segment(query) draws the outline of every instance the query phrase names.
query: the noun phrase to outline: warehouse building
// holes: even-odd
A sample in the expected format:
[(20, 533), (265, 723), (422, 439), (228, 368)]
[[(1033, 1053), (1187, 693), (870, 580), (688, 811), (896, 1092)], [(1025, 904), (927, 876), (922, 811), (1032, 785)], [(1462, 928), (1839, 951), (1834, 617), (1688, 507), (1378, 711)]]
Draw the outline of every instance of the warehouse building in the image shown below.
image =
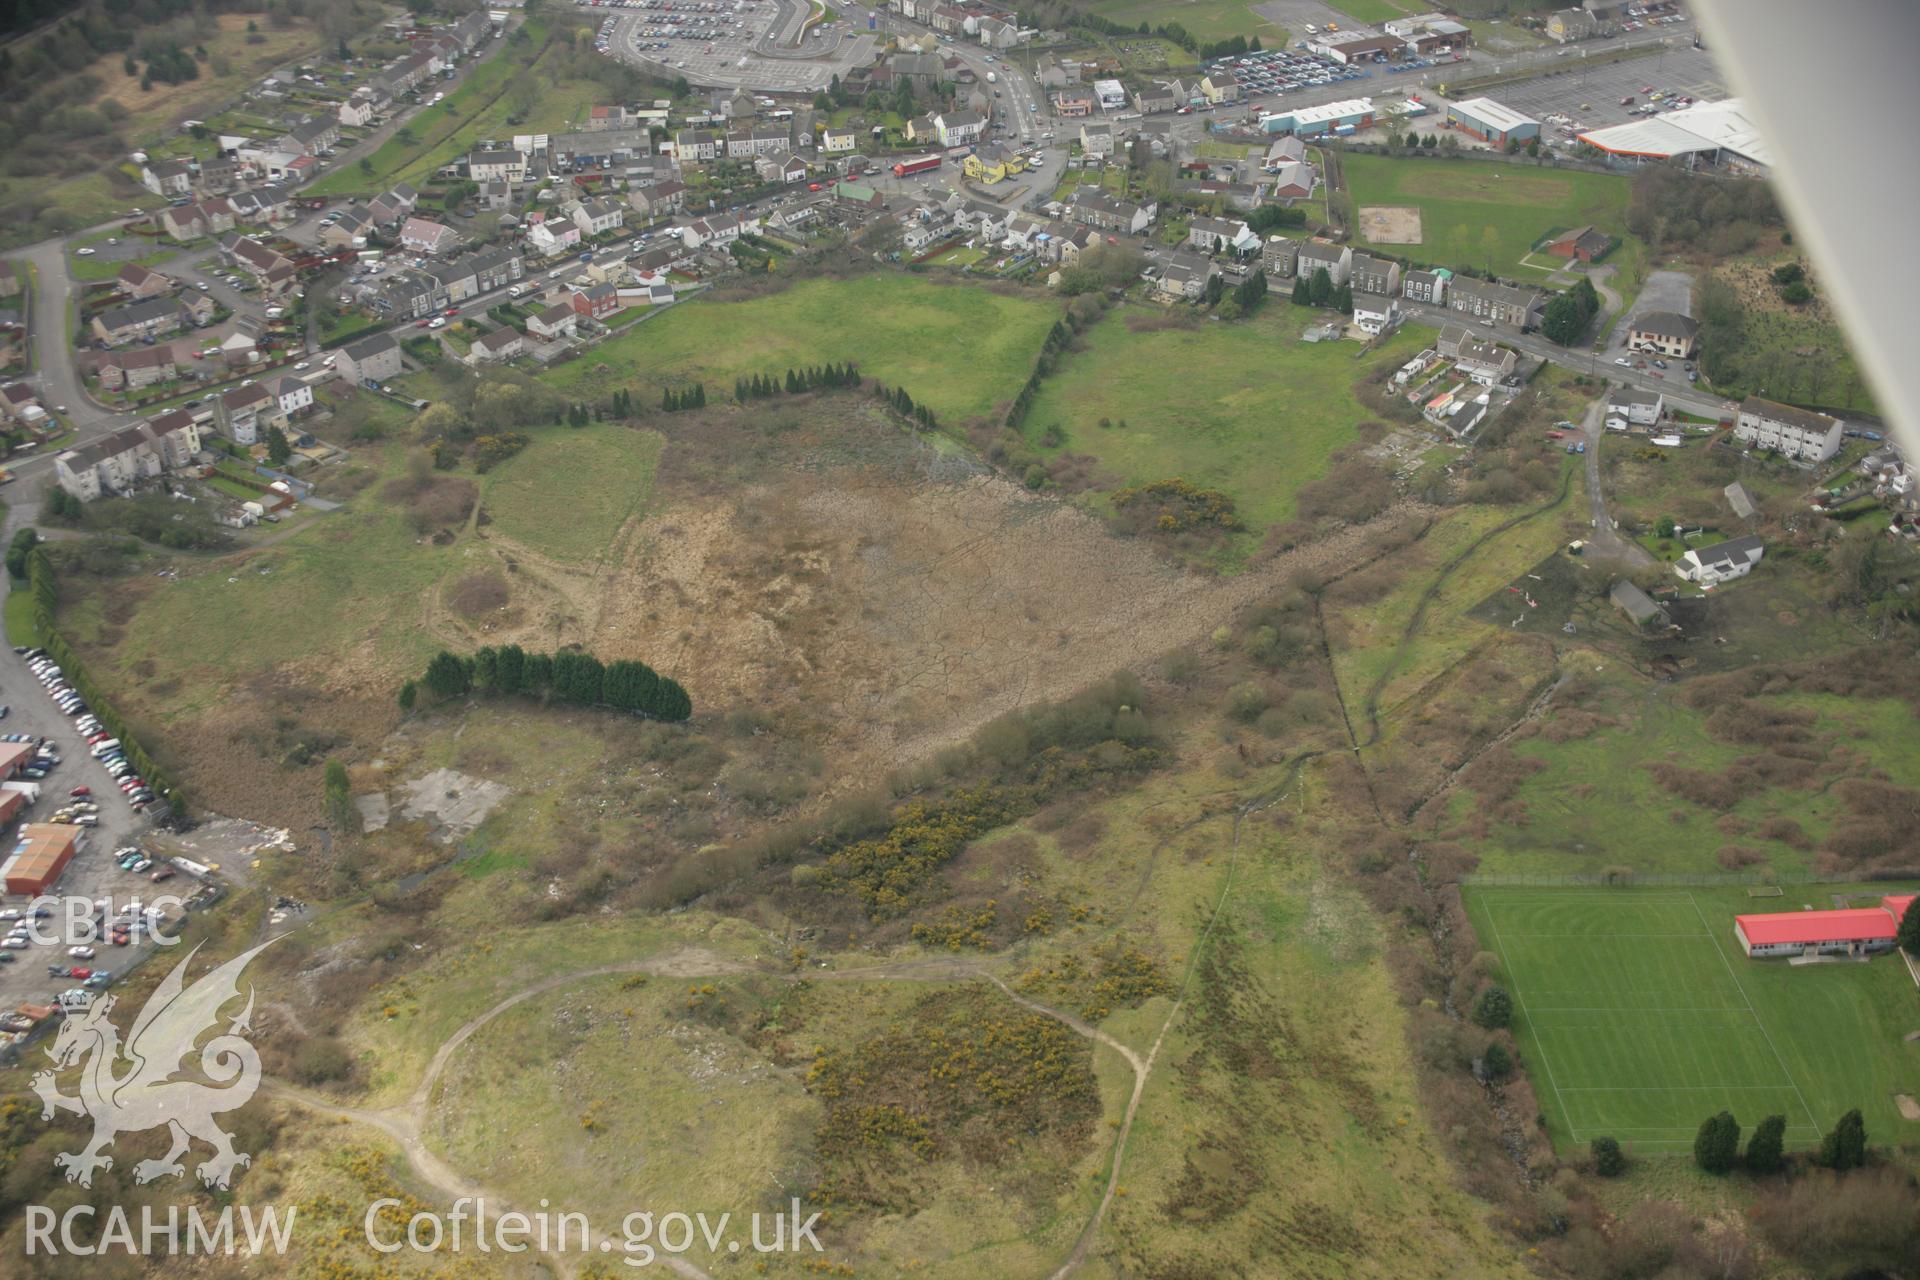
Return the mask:
[(1750, 958), (1835, 954), (1862, 956), (1893, 949), (1899, 924), (1916, 895), (1885, 895), (1878, 906), (1861, 909), (1842, 909), (1736, 916), (1735, 937)]
[(1451, 104), (1447, 111), (1447, 122), (1452, 126), (1491, 145), (1505, 147), (1510, 141), (1522, 144), (1540, 136), (1541, 123), (1487, 97), (1478, 97)]
[(64, 824), (26, 824), (20, 828), (14, 849), (0, 869), (6, 893), (32, 897), (46, 893), (54, 886), (82, 843), (85, 828)]
[(1351, 133), (1374, 124), (1374, 105), (1371, 98), (1361, 98), (1302, 108), (1260, 117), (1259, 126), (1265, 132), (1271, 134), (1290, 133), (1302, 137), (1336, 133)]
[(34, 757), (36, 749), (32, 743), (22, 742), (0, 742), (0, 779), (12, 778), (18, 770)]
[(1623, 159), (1653, 161), (1683, 159), (1690, 163), (1718, 163), (1742, 171), (1763, 171), (1772, 163), (1771, 148), (1756, 126), (1748, 119), (1740, 99), (1728, 99), (1716, 102), (1702, 102), (1644, 119), (1580, 134), (1579, 139), (1604, 152)]

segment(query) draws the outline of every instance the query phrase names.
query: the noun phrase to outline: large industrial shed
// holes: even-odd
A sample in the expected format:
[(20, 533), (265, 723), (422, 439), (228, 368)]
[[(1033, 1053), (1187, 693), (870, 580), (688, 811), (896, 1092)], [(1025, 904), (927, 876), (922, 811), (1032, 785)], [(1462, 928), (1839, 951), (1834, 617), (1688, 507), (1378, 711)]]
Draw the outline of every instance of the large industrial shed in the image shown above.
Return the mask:
[(1329, 133), (1350, 132), (1373, 125), (1375, 116), (1372, 98), (1361, 98), (1305, 107), (1263, 116), (1259, 119), (1259, 127), (1268, 134), (1288, 133), (1304, 137)]
[(1728, 99), (1717, 102), (1703, 102), (1645, 119), (1581, 133), (1579, 140), (1619, 158), (1663, 161), (1678, 158), (1724, 163), (1736, 168), (1764, 170), (1771, 164), (1771, 148), (1756, 126), (1746, 116), (1740, 99)]
[(1892, 949), (1900, 921), (1916, 895), (1886, 895), (1877, 907), (1747, 915), (1736, 916), (1735, 934), (1747, 956), (1754, 958), (1823, 954), (1867, 955)]
[(1540, 135), (1541, 123), (1487, 97), (1479, 97), (1451, 104), (1447, 111), (1447, 123), (1481, 140), (1497, 146), (1505, 146), (1510, 140), (1521, 144)]
[(14, 850), (0, 869), (6, 893), (35, 896), (46, 893), (57, 881), (80, 846), (85, 828), (63, 824), (25, 824), (20, 828)]

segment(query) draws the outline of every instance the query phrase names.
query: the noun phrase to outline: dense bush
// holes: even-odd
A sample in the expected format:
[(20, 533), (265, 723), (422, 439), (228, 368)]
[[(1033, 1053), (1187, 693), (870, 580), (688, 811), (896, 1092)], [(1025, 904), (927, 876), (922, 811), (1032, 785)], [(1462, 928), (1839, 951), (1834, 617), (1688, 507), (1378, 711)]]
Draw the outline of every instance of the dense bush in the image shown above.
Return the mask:
[(618, 660), (605, 664), (591, 654), (567, 651), (551, 655), (525, 652), (519, 645), (482, 648), (469, 660), (443, 650), (430, 661), (421, 683), (436, 698), (460, 697), (470, 693), (541, 698), (569, 705), (606, 706), (672, 722), (688, 720), (692, 711), (691, 699), (682, 686), (638, 661)]

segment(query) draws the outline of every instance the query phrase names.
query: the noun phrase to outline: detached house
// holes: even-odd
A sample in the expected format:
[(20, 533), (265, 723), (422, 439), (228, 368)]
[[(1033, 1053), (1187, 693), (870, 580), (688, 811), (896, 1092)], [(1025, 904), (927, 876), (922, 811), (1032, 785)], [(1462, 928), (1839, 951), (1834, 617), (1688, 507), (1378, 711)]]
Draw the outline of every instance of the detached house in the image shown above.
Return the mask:
[(187, 162), (176, 160), (154, 160), (143, 165), (140, 176), (141, 184), (154, 194), (166, 198), (189, 196), (192, 190), (192, 172)]
[(718, 214), (697, 220), (682, 230), (683, 243), (690, 249), (723, 249), (743, 235), (758, 232), (758, 221), (746, 222), (732, 215)]
[(1079, 139), (1084, 154), (1090, 158), (1105, 160), (1113, 154), (1115, 143), (1113, 126), (1105, 122), (1088, 122), (1081, 125)]
[(527, 346), (525, 336), (519, 330), (509, 327), (504, 327), (485, 335), (473, 343), (469, 355), (469, 362), (474, 364), (509, 360), (525, 353)]
[(367, 213), (376, 225), (392, 224), (409, 215), (417, 202), (418, 192), (408, 184), (402, 183), (375, 199), (367, 207)]
[(555, 341), (574, 338), (577, 333), (578, 314), (567, 304), (556, 304), (533, 316), (527, 322), (528, 332), (549, 341)]
[(1630, 322), (1627, 343), (1631, 348), (1682, 360), (1691, 359), (1697, 348), (1699, 324), (1691, 318), (1672, 312), (1656, 311), (1642, 314)]
[(129, 263), (122, 267), (116, 278), (117, 287), (121, 293), (132, 299), (141, 300), (163, 295), (171, 292), (176, 283), (171, 277), (136, 263)]
[(584, 236), (598, 236), (619, 230), (624, 224), (624, 209), (617, 201), (606, 197), (598, 197), (576, 204), (570, 211), (571, 218)]
[(543, 217), (531, 225), (527, 232), (527, 242), (534, 251), (542, 256), (551, 257), (571, 250), (581, 242), (580, 228), (572, 220), (555, 217)]
[(1189, 223), (1188, 246), (1206, 253), (1247, 251), (1260, 244), (1260, 240), (1250, 229), (1245, 222), (1206, 216), (1197, 216)]
[(809, 170), (806, 162), (789, 152), (782, 152), (761, 157), (755, 161), (756, 173), (765, 181), (789, 184), (799, 182), (806, 178)]
[(1196, 299), (1202, 296), (1208, 282), (1217, 272), (1210, 260), (1191, 254), (1175, 252), (1162, 270), (1157, 286), (1160, 293), (1169, 297), (1186, 300)]
[(336, 373), (350, 384), (385, 382), (399, 375), (402, 369), (401, 349), (396, 339), (389, 334), (381, 333), (339, 348), (336, 358)]
[(1624, 430), (1630, 425), (1651, 426), (1660, 420), (1664, 407), (1663, 395), (1657, 391), (1644, 391), (1634, 388), (1622, 387), (1609, 392), (1606, 425), (1613, 429)]
[(473, 150), (469, 155), (467, 161), (470, 180), (480, 183), (498, 181), (517, 184), (523, 181), (526, 173), (527, 155), (516, 149)]
[(822, 134), (821, 149), (825, 154), (840, 154), (853, 151), (857, 143), (857, 134), (853, 129), (847, 128), (838, 129), (830, 127)]
[(975, 111), (962, 111), (942, 113), (934, 117), (934, 130), (942, 146), (951, 147), (962, 146), (976, 142), (986, 129), (986, 118)]
[(231, 231), (235, 224), (234, 209), (226, 199), (215, 199), (199, 203), (165, 209), (160, 212), (161, 223), (167, 234), (176, 240), (189, 241), (210, 235), (216, 235)]
[(583, 289), (576, 289), (569, 295), (568, 304), (578, 317), (589, 319), (601, 320), (619, 310), (618, 289), (612, 282), (602, 282)]
[(293, 375), (272, 380), (266, 385), (269, 392), (274, 398), (281, 417), (290, 418), (312, 408), (315, 402), (311, 385)]
[(410, 217), (402, 227), (400, 241), (402, 249), (408, 252), (426, 255), (435, 255), (453, 250), (459, 243), (460, 237), (452, 228), (441, 223), (418, 217)]
[(1758, 536), (1747, 535), (1708, 547), (1688, 550), (1674, 566), (1676, 576), (1709, 588), (1750, 573), (1764, 555), (1764, 544)]

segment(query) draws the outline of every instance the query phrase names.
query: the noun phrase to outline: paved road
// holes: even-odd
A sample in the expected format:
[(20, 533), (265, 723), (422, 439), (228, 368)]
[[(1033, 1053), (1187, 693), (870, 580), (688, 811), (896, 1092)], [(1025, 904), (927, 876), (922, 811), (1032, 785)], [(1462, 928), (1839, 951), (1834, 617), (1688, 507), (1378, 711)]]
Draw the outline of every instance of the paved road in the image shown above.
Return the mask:
[(1593, 558), (1608, 560), (1630, 569), (1655, 564), (1655, 558), (1637, 543), (1621, 537), (1607, 508), (1600, 470), (1600, 451), (1606, 435), (1604, 424), (1606, 401), (1602, 396), (1591, 404), (1581, 423), (1581, 430), (1588, 444), (1584, 458), (1586, 483), (1592, 529), (1589, 538), (1590, 546), (1586, 554)]

